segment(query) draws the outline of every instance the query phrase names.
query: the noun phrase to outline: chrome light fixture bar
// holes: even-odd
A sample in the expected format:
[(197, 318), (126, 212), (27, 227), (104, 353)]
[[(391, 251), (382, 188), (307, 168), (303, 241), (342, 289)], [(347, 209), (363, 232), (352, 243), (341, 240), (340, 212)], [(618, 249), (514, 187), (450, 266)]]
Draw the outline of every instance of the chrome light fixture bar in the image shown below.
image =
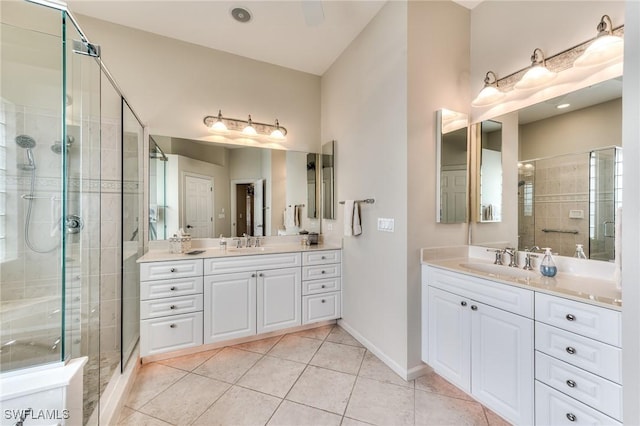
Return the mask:
[(256, 137), (265, 136), (272, 139), (282, 140), (286, 137), (287, 131), (285, 127), (281, 126), (277, 118), (274, 124), (269, 124), (253, 121), (250, 114), (247, 120), (236, 119), (223, 116), (220, 109), (217, 116), (208, 116), (204, 117), (203, 121), (205, 125), (215, 132), (221, 133), (232, 132), (237, 132), (250, 137)]

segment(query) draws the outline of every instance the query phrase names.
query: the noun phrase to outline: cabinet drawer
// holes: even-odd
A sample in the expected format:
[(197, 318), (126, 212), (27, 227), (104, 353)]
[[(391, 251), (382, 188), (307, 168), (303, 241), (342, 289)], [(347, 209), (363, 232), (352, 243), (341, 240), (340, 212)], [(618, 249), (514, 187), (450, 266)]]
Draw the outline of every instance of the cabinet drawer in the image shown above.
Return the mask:
[(618, 420), (622, 421), (622, 386), (539, 352), (536, 352), (536, 379), (555, 389), (572, 397)]
[(621, 349), (616, 347), (537, 322), (535, 328), (535, 348), (540, 351), (617, 383), (621, 383)]
[(341, 264), (327, 264), (329, 265), (305, 266), (302, 269), (302, 279), (304, 280), (323, 279), (328, 278), (341, 277)]
[(322, 279), (307, 281), (303, 281), (302, 294), (306, 295), (324, 293), (328, 292), (337, 291), (341, 289), (341, 278), (337, 277), (337, 278)]
[(141, 319), (157, 318), (165, 316), (189, 313), (203, 310), (203, 298), (202, 294), (197, 294), (195, 295), (148, 300), (140, 302), (140, 315)]
[(542, 322), (588, 337), (619, 347), (621, 346), (621, 313), (617, 311), (541, 293), (536, 293), (535, 300), (535, 319)]
[(341, 314), (341, 292), (333, 292), (324, 294), (307, 296), (302, 296), (302, 323), (305, 324), (326, 320), (340, 318)]
[(141, 356), (146, 356), (156, 354), (202, 345), (203, 337), (203, 315), (201, 311), (195, 313), (152, 319), (141, 321), (140, 339), (141, 345)]
[(586, 425), (590, 426), (597, 425), (622, 425), (622, 424), (600, 412), (537, 381), (535, 385), (536, 416), (535, 414), (536, 425), (546, 426), (551, 425)]
[(427, 281), (428, 285), (439, 288), (445, 291), (452, 292), (488, 305), (530, 318), (533, 318), (534, 293), (528, 290), (506, 284), (502, 284), (487, 280), (458, 273), (446, 271), (436, 268), (428, 268)]
[(177, 296), (181, 296), (193, 294), (202, 293), (203, 289), (203, 276), (193, 277), (177, 279), (173, 279), (154, 281), (142, 281), (140, 291), (140, 299), (145, 300), (154, 299)]
[(302, 266), (313, 265), (317, 265), (333, 263), (341, 263), (341, 250), (326, 250), (324, 251), (320, 251), (302, 252)]
[(161, 262), (149, 262), (140, 264), (140, 280), (143, 281), (175, 278), (192, 277), (202, 275), (203, 269), (203, 259), (194, 259), (192, 260), (173, 261)]
[(204, 275), (226, 273), (247, 272), (251, 271), (297, 267), (301, 266), (301, 254), (298, 252), (294, 253), (288, 253), (265, 255), (255, 255), (231, 257), (204, 259)]

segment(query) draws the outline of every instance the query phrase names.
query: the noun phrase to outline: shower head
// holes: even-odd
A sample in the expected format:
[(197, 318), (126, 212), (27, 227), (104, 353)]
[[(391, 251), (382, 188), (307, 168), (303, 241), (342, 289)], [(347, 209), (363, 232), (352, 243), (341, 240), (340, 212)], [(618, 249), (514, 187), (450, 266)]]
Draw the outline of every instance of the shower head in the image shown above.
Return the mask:
[[(50, 147), (51, 151), (55, 153), (56, 154), (61, 154), (62, 152), (62, 143), (59, 141), (55, 141)], [(75, 138), (72, 136), (67, 136), (66, 139), (65, 150), (68, 150), (71, 145), (75, 142)]]
[(35, 162), (35, 158), (32, 150), (36, 145), (35, 139), (27, 135), (18, 135), (15, 139), (16, 144), (20, 147), (25, 149), (25, 163), (19, 166), (23, 170), (35, 170), (36, 166)]

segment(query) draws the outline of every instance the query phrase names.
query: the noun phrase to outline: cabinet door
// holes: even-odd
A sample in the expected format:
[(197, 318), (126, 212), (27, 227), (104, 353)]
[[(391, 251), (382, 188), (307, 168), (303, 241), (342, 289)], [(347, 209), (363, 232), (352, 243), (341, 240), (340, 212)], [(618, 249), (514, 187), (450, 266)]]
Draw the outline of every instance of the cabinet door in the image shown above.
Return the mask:
[(472, 395), (484, 404), (514, 424), (533, 424), (534, 385), (534, 325), (532, 320), (518, 315), (475, 302), (471, 300), (471, 337)]
[(245, 273), (223, 274), (204, 277), (204, 344), (248, 336), (256, 335), (256, 273), (244, 272)]
[(470, 351), (470, 318), (469, 300), (457, 295), (443, 291), (429, 286), (429, 358), (432, 366), (436, 372), (465, 391), (470, 392), (470, 372), (471, 368)]
[(257, 285), (257, 333), (263, 333), (300, 325), (301, 321), (301, 272), (299, 267), (275, 270), (259, 271)]

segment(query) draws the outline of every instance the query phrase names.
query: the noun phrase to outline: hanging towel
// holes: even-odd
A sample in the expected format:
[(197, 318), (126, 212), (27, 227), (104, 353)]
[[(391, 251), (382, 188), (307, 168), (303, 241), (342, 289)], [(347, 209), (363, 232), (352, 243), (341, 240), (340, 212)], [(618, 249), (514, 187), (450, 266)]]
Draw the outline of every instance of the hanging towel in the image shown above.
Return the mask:
[(284, 226), (286, 230), (290, 230), (296, 226), (295, 221), (295, 213), (293, 208), (289, 206), (290, 207), (285, 207), (284, 214)]
[(354, 200), (345, 200), (344, 207), (344, 236), (353, 236), (353, 224), (354, 210), (355, 204)]
[(299, 205), (295, 205), (293, 209), (294, 211), (294, 224), (296, 227), (300, 227), (301, 221), (301, 206)]
[(361, 220), (360, 211), (360, 206), (358, 202), (354, 203), (353, 216), (353, 234), (354, 236), (358, 236), (362, 234)]

